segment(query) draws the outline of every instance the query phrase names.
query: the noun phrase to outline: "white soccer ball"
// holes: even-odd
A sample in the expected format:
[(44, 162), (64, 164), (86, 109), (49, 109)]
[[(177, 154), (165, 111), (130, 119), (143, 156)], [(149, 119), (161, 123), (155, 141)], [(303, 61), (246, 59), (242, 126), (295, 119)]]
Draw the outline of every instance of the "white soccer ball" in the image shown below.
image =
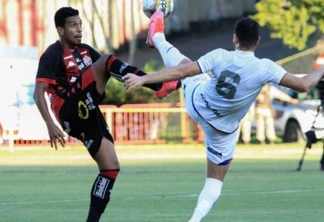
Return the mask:
[(149, 19), (156, 11), (160, 11), (163, 12), (164, 16), (165, 17), (169, 16), (172, 12), (174, 8), (174, 4), (173, 0), (143, 0), (142, 4), (144, 13)]

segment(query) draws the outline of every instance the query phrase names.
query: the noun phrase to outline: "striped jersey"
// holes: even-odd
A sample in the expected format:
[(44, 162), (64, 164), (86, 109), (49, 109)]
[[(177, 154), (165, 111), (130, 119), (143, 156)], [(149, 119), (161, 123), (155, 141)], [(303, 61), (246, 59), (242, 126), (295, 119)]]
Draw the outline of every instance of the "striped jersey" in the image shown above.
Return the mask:
[(49, 46), (40, 58), (39, 64), (36, 76), (36, 82), (44, 82), (50, 84), (47, 92), (52, 100), (57, 96), (64, 98), (66, 93), (79, 76), (89, 67), (100, 58), (100, 54), (93, 48), (86, 44), (78, 44), (72, 52), (68, 49), (63, 46), (58, 40), (55, 43)]

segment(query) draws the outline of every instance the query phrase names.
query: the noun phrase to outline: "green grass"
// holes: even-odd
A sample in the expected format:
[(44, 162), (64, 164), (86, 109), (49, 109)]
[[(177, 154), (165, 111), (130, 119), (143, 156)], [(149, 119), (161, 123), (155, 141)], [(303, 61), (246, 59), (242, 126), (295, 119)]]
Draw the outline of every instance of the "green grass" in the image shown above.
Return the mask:
[[(302, 172), (295, 171), (303, 150), (303, 144), (277, 144), (273, 146), (248, 145), (250, 146), (239, 145), (236, 152), (236, 157), (233, 162), (224, 183), (221, 197), (207, 216), (203, 221), (209, 222), (220, 221), (244, 221), (249, 222), (272, 221), (280, 222), (287, 221), (323, 221), (324, 173), (319, 171), (319, 161), (321, 154), (321, 144), (315, 144), (312, 150), (308, 149)], [(85, 221), (88, 209), (90, 188), (97, 173), (96, 166), (85, 149), (78, 147), (72, 147), (56, 150), (46, 147), (17, 147), (13, 152), (9, 152), (7, 147), (0, 147), (0, 222), (44, 222)], [(188, 221), (196, 204), (197, 197), (202, 188), (205, 177), (205, 158), (203, 145), (186, 145), (173, 144), (169, 145), (158, 145), (116, 146), (121, 165), (121, 171), (115, 185), (110, 203), (101, 221), (118, 222), (178, 222)]]

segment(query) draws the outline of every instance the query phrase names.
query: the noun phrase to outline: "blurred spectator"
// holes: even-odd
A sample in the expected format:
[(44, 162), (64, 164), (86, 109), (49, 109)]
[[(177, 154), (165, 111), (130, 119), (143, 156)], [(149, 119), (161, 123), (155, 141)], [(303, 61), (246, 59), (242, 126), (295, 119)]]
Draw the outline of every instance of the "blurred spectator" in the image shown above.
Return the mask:
[(276, 138), (274, 124), (274, 111), (271, 102), (270, 90), (270, 86), (268, 85), (264, 85), (261, 91), (256, 100), (255, 106), (256, 122), (256, 137), (258, 141), (262, 144), (264, 144), (266, 139), (270, 142), (268, 143), (274, 143), (274, 142)]
[(281, 101), (286, 102), (293, 104), (297, 104), (298, 100), (292, 98), (287, 94), (283, 92), (275, 87), (270, 85), (264, 85), (261, 91), (256, 100), (255, 106), (256, 128), (256, 137), (258, 141), (263, 145), (266, 141), (272, 144), (274, 143), (276, 138), (274, 122), (275, 117), (275, 113), (272, 104), (273, 99), (277, 99)]
[(251, 137), (251, 130), (252, 122), (255, 117), (255, 106), (253, 103), (250, 108), (244, 117), (241, 121), (241, 123), (240, 123), (237, 135), (237, 142), (242, 142), (245, 144), (246, 144), (250, 143)]

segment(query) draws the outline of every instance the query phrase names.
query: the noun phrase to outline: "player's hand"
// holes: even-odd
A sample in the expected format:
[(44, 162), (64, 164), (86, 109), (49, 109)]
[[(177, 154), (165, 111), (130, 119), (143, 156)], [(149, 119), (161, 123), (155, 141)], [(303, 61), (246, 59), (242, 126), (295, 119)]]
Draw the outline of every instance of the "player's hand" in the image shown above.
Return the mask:
[(123, 78), (124, 82), (125, 89), (126, 87), (127, 92), (131, 92), (130, 91), (135, 88), (143, 85), (143, 82), (141, 77), (136, 75), (132, 73), (130, 73), (126, 74)]
[(66, 141), (65, 143), (64, 135), (61, 129), (53, 122), (54, 123), (47, 123), (47, 125), (50, 141), (51, 146), (53, 149), (53, 145), (56, 150), (57, 150), (57, 140), (64, 148)]

